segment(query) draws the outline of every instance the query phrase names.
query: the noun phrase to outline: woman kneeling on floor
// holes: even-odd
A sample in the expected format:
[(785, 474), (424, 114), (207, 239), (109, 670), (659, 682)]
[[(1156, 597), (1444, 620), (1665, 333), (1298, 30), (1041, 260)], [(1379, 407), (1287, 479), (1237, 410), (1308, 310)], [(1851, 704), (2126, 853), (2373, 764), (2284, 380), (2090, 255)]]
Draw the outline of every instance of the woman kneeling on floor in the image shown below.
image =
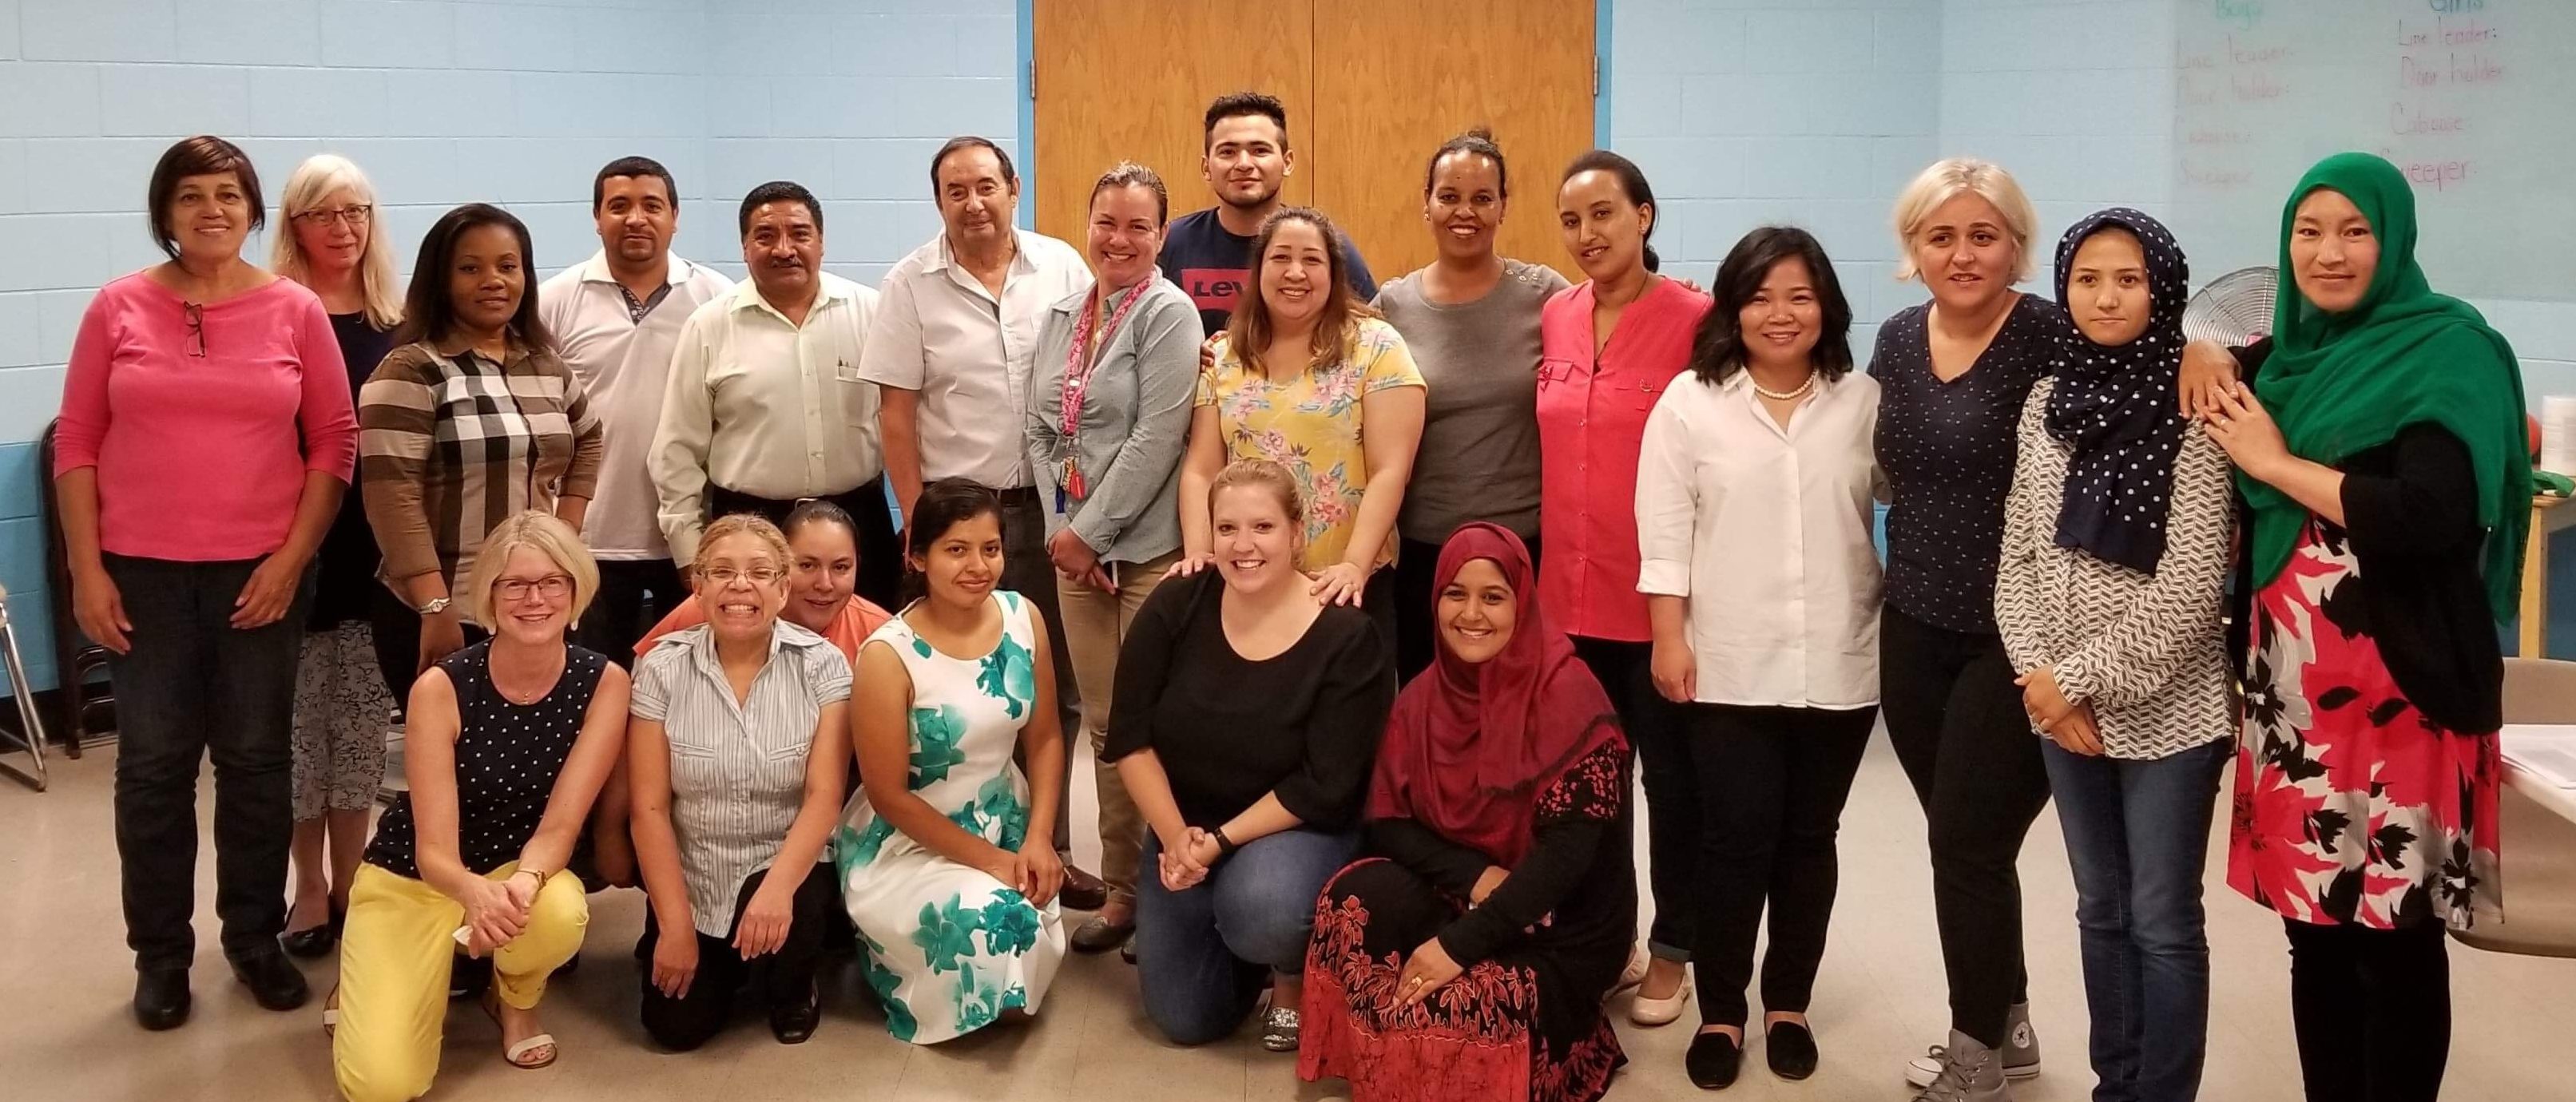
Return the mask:
[(495, 977), (482, 1005), (500, 1024), (505, 1058), (519, 1068), (545, 1067), (556, 1060), (556, 1046), (534, 1014), (552, 972), (578, 953), (589, 917), (582, 883), (564, 871), (589, 810), (623, 743), (629, 688), (626, 673), (594, 652), (565, 643), (566, 631), (596, 593), (597, 567), (572, 528), (544, 512), (517, 513), (494, 530), (477, 555), (463, 594), (471, 619), (492, 629), (491, 638), (447, 654), (418, 679), (410, 695), (404, 762), (408, 788), (385, 813), (352, 888), (333, 1010), (335, 1075), (350, 1102), (403, 1102), (427, 1092), (437, 1071), (454, 950), (492, 958)]
[(643, 980), (642, 1019), (655, 1041), (671, 1050), (694, 1050), (725, 1027), (736, 991), (749, 982), (762, 994), (773, 1034), (784, 1045), (809, 1039), (820, 1020), (815, 968), (836, 891), (823, 852), (836, 823), (849, 769), (846, 728), (852, 674), (844, 655), (825, 638), (779, 616), (789, 597), (791, 550), (781, 531), (760, 516), (736, 515), (718, 519), (703, 534), (692, 570), (704, 624), (670, 634), (639, 660), (628, 742), (636, 860), (650, 903), (644, 936), (651, 964)]
[(1637, 895), (1627, 803), (1630, 753), (1605, 692), (1535, 600), (1535, 572), (1521, 539), (1501, 526), (1479, 522), (1459, 527), (1438, 556), (1433, 622), (1439, 632), (1436, 660), (1399, 695), (1376, 761), (1367, 810), (1367, 857), (1340, 872), (1321, 894), (1307, 969), (1300, 1076), (1348, 1078), (1356, 1100), (1527, 1099), (1536, 1102), (1589, 1102), (1602, 1096), (1625, 1057), (1601, 1004), (1620, 978), (1636, 926)]

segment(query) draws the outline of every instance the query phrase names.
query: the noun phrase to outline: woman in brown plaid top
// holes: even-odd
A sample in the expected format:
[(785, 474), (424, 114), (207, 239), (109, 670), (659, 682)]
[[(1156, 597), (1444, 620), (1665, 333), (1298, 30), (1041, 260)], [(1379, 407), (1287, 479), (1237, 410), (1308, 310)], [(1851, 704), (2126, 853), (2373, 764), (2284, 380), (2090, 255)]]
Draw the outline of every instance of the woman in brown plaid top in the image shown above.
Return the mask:
[[(422, 617), (410, 668), (416, 672), (466, 644), (463, 609), (450, 607), (448, 596), (457, 578), (471, 569), (473, 552), (493, 527), (523, 509), (549, 510), (578, 531), (604, 454), (601, 428), (539, 318), (535, 283), (529, 274), (530, 236), (521, 220), (499, 208), (479, 203), (457, 207), (439, 220), (424, 239), (407, 296), (406, 321), (395, 338), (400, 345), (375, 369), (360, 393), (361, 455), (359, 473), (367, 514), (383, 555), (382, 579)], [(389, 636), (378, 641), (389, 650), (407, 649), (408, 640)]]

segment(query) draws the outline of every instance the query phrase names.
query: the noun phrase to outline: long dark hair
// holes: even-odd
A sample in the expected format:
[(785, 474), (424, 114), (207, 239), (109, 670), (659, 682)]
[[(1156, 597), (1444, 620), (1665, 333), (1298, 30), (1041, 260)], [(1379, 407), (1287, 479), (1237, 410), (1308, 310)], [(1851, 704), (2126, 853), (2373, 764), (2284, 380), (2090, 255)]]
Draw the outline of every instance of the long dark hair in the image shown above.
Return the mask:
[(1805, 261), (1821, 310), (1821, 332), (1810, 354), (1810, 364), (1828, 381), (1840, 378), (1855, 365), (1848, 338), (1854, 315), (1829, 258), (1816, 238), (1806, 230), (1782, 226), (1761, 226), (1744, 235), (1719, 267), (1712, 290), (1715, 302), (1698, 326), (1689, 366), (1703, 382), (1716, 386), (1744, 368), (1748, 358), (1741, 326), (1741, 311), (1756, 296), (1775, 265), (1792, 258)]
[(1319, 231), (1328, 259), (1328, 291), (1312, 337), (1312, 370), (1321, 371), (1340, 366), (1350, 328), (1358, 318), (1378, 316), (1373, 309), (1358, 300), (1348, 281), (1348, 240), (1326, 215), (1310, 207), (1283, 207), (1265, 220), (1251, 254), (1250, 285), (1240, 297), (1226, 330), (1234, 355), (1244, 367), (1256, 373), (1265, 370), (1259, 359), (1270, 344), (1274, 325), (1259, 286), (1266, 255), (1281, 227), (1292, 222), (1305, 223)]
[(1594, 149), (1579, 156), (1568, 166), (1560, 181), (1560, 187), (1575, 176), (1588, 171), (1602, 171), (1611, 174), (1618, 182), (1626, 198), (1634, 205), (1656, 211), (1658, 216), (1647, 224), (1642, 249), (1643, 265), (1648, 272), (1659, 272), (1660, 258), (1651, 244), (1651, 237), (1660, 220), (1660, 210), (1645, 175), (1633, 161), (1617, 153), (1603, 149)]
[(455, 325), (456, 311), (448, 288), (458, 242), (466, 231), (486, 225), (504, 225), (514, 234), (520, 254), (524, 285), (518, 306), (506, 329), (517, 342), (529, 348), (550, 353), (556, 350), (555, 340), (541, 319), (531, 237), (523, 221), (505, 210), (486, 203), (468, 203), (443, 214), (424, 237), (406, 294), (405, 319), (393, 338), (396, 346), (417, 342), (439, 343), (446, 339)]
[[(954, 526), (989, 513), (999, 525), (1004, 521), (1001, 499), (995, 490), (970, 478), (953, 477), (936, 480), (923, 488), (910, 515), (905, 518), (906, 547), (909, 559), (926, 561), (931, 547)], [(927, 595), (926, 574), (907, 561), (899, 596), (906, 605)]]

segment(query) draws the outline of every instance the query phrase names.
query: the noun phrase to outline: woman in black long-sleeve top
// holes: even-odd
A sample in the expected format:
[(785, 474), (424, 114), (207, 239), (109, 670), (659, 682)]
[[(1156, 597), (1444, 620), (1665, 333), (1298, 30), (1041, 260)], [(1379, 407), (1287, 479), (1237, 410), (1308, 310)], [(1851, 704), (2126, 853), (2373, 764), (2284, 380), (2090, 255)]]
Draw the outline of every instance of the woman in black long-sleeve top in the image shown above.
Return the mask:
[(2237, 465), (2248, 510), (2245, 702), (2230, 845), (2229, 885), (2283, 916), (2291, 950), (2293, 1015), (2307, 1098), (2431, 1102), (2440, 1091), (2451, 1029), (2445, 931), (2500, 917), (2497, 810), (2502, 666), (2495, 624), (2515, 609), (2531, 492), (2521, 381), (2511, 347), (2468, 305), (2433, 292), (2415, 260), (2414, 192), (2397, 168), (2373, 154), (2344, 153), (2312, 167), (2284, 207), (2281, 264), (2296, 286), (2278, 302), (2272, 341), (2255, 356), (2254, 385), (2223, 396), (2206, 424)]
[(1338, 874), (1316, 905), (1300, 1075), (1350, 1079), (1354, 1099), (1526, 1099), (1535, 1102), (1592, 1102), (1625, 1059), (1601, 1004), (1620, 976), (1635, 929), (1637, 894), (1626, 805), (1630, 752), (1602, 688), (1534, 599), (1534, 571), (1523, 543), (1506, 528), (1474, 522), (1452, 534), (1434, 571), (1438, 657), (1400, 696), (1377, 759), (1368, 807), (1368, 857)]
[(1106, 749), (1150, 829), (1142, 860), (1154, 873), (1140, 878), (1135, 947), (1143, 1004), (1157, 1027), (1177, 1043), (1200, 1044), (1229, 1036), (1254, 1009), (1265, 980), (1276, 984), (1262, 1042), (1276, 1052), (1297, 1048), (1301, 979), (1316, 894), (1358, 847), (1357, 824), (1375, 751), (1394, 694), (1393, 655), (1365, 611), (1318, 602), (1297, 566), (1303, 529), (1297, 483), (1278, 463), (1246, 459), (1220, 472), (1209, 493), (1216, 569), (1173, 578), (1146, 600), (1122, 648)]

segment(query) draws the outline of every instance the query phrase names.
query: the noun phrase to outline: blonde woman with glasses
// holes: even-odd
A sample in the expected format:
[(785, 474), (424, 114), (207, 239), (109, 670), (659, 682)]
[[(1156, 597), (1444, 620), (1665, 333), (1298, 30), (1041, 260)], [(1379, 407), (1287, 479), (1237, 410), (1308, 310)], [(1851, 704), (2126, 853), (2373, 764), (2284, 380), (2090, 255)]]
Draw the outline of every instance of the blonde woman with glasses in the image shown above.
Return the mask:
[(338, 988), (324, 1022), (334, 1030), (334, 1067), (339, 1090), (352, 1102), (404, 1102), (429, 1091), (439, 1065), (454, 954), (491, 958), (494, 978), (481, 1006), (498, 1024), (505, 1061), (517, 1068), (552, 1065), (558, 1048), (535, 1015), (551, 974), (578, 952), (589, 917), (583, 884), (566, 869), (590, 808), (623, 745), (630, 689), (626, 672), (596, 653), (566, 642), (566, 632), (597, 592), (597, 567), (573, 527), (545, 513), (525, 510), (501, 522), (484, 542), (460, 590), (476, 622), (491, 625), (492, 636), (444, 656), (418, 679), (410, 695), (404, 764), (408, 788), (387, 811), (353, 883)]
[[(316, 555), (316, 591), (305, 622), (297, 672), (293, 731), (294, 899), (282, 944), (295, 956), (316, 957), (329, 953), (342, 930), (350, 884), (368, 841), (369, 816), (384, 772), (386, 727), (414, 672), (385, 663), (377, 644), (379, 634), (416, 632), (409, 612), (372, 580), (381, 559), (359, 495), (346, 495)], [(271, 269), (321, 298), (346, 368), (351, 399), (392, 346), (391, 331), (402, 315), (391, 252), (374, 216), (375, 190), (363, 171), (345, 158), (324, 153), (307, 159), (289, 177), (278, 210), (288, 229), (275, 235)]]

